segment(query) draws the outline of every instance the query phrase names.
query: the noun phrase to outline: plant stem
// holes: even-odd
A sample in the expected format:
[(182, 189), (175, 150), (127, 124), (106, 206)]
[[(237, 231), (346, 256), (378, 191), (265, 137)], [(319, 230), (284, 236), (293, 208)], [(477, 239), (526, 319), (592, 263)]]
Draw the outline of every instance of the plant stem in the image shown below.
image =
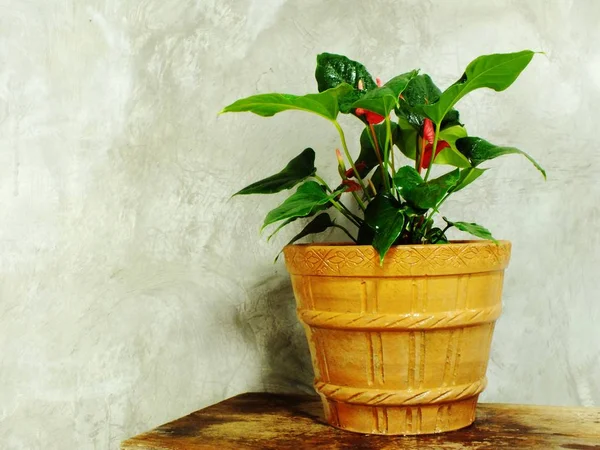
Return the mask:
[[(392, 136), (391, 125), (389, 116), (386, 116), (385, 120), (386, 124), (386, 149), (389, 144), (388, 157), (389, 155), (391, 160), (392, 178), (392, 185), (395, 192), (396, 188), (394, 180), (394, 176), (396, 172), (395, 168), (393, 143)], [(387, 155), (386, 157), (386, 163), (387, 161)]]
[[(348, 149), (348, 148), (343, 130), (337, 120), (332, 121), (338, 131), (343, 148), (346, 156), (354, 172), (354, 174), (367, 198), (370, 202), (371, 198), (370, 195), (356, 167)], [(354, 191), (353, 193), (355, 199), (363, 211), (367, 208), (362, 201)]]
[(358, 243), (358, 242), (350, 233), (346, 228), (340, 225), (336, 224), (335, 224), (332, 226), (340, 229), (345, 232), (348, 236), (354, 243)]
[(427, 181), (437, 155), (436, 154), (437, 145), (440, 131), (440, 127), (441, 123), (436, 123), (434, 141), (433, 143), (432, 154), (430, 162), (424, 179), (425, 183)]
[(312, 177), (314, 178), (322, 184), (329, 192), (333, 192), (332, 190), (324, 180), (319, 176), (315, 174), (313, 174)]
[(385, 162), (382, 158), (380, 149), (379, 145), (373, 125), (369, 123), (370, 132), (371, 130), (372, 141), (380, 164), (380, 168), (382, 175), (384, 186), (387, 191), (390, 190), (387, 170), (385, 166)]
[[(350, 220), (358, 227), (361, 227), (359, 222), (361, 219), (350, 211), (342, 202), (338, 202), (332, 199), (329, 201), (344, 215)], [(334, 192), (322, 178), (315, 174), (311, 176), (318, 181), (325, 186), (325, 188), (330, 192)]]
[(329, 200), (336, 209), (346, 217), (356, 226), (360, 228), (361, 225), (359, 221), (360, 219), (355, 215), (351, 212), (342, 204), (333, 199)]

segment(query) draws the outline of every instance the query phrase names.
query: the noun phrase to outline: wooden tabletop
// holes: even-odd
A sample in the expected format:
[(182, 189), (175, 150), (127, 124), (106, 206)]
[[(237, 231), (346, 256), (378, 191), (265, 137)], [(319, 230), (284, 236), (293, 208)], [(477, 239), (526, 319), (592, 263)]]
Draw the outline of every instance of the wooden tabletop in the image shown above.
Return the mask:
[(319, 398), (314, 396), (259, 393), (249, 393), (234, 397), (164, 425), (123, 442), (121, 450), (267, 449), (423, 449), (555, 449), (600, 450), (600, 408), (582, 408), (535, 406), (503, 404), (479, 404), (475, 424), (462, 430), (442, 434), (411, 437), (363, 435), (339, 430), (329, 426), (324, 421)]

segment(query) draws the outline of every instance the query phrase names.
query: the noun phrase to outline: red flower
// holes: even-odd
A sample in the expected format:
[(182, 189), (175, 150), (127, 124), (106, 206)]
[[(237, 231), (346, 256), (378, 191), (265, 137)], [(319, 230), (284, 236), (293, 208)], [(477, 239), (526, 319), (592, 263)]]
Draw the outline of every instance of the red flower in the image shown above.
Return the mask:
[[(433, 151), (433, 143), (427, 143), (424, 149), (420, 164), (421, 169), (427, 169), (431, 163)], [(437, 143), (435, 155), (437, 156), (443, 149), (450, 147), (449, 143), (442, 140)]]
[[(355, 164), (356, 169), (359, 171), (359, 172), (367, 167), (367, 165), (365, 162), (361, 161)], [(345, 173), (346, 178), (351, 178), (355, 177), (355, 174), (353, 168), (349, 168)]]
[(357, 191), (361, 189), (360, 185), (356, 182), (352, 180), (344, 180), (343, 179), (342, 184), (346, 186), (348, 188), (344, 191), (347, 192), (353, 192)]
[(362, 108), (356, 108), (355, 113), (358, 116), (362, 116), (364, 115), (368, 123), (374, 125), (374, 124), (378, 124), (385, 120), (385, 117), (378, 114), (374, 112), (366, 110)]
[[(423, 137), (426, 142), (421, 159), (420, 164), (420, 169), (428, 169), (431, 162), (433, 155), (433, 142), (435, 138), (435, 132), (433, 124), (431, 120), (426, 117), (423, 124)], [(450, 147), (449, 143), (443, 140), (438, 140), (436, 147), (435, 156), (436, 156), (444, 149)]]

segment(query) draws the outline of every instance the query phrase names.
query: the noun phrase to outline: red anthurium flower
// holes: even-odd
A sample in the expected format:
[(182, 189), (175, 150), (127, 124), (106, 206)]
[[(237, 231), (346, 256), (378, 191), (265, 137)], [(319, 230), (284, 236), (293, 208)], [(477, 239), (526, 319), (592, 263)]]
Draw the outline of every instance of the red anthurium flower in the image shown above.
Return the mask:
[(365, 118), (369, 124), (373, 125), (378, 124), (384, 121), (385, 117), (378, 114), (374, 112), (366, 110), (362, 108), (356, 108), (355, 112), (357, 116), (365, 116)]
[[(427, 143), (424, 149), (421, 160), (420, 165), (421, 169), (428, 169), (432, 159), (433, 149), (433, 143)], [(436, 157), (443, 149), (450, 147), (449, 142), (443, 141), (438, 141), (435, 153)]]
[[(358, 171), (360, 171), (366, 168), (367, 166), (367, 164), (365, 162), (361, 161), (357, 163), (356, 162), (355, 166)], [(350, 168), (345, 172), (346, 178), (350, 178), (355, 177), (355, 174), (353, 168)]]
[(423, 136), (426, 141), (432, 144), (434, 140), (435, 134), (435, 132), (434, 127), (432, 122), (429, 118), (425, 118), (424, 120), (423, 127)]
[[(428, 169), (431, 162), (433, 155), (433, 144), (435, 137), (435, 132), (434, 127), (432, 122), (429, 118), (425, 118), (423, 125), (423, 138), (426, 143), (423, 152), (421, 159), (420, 166), (421, 169)], [(435, 157), (444, 149), (450, 147), (449, 143), (439, 139), (436, 146)]]
[(343, 179), (342, 184), (346, 186), (347, 188), (345, 192), (353, 192), (357, 191), (361, 189), (360, 185), (356, 182), (352, 180), (344, 180)]

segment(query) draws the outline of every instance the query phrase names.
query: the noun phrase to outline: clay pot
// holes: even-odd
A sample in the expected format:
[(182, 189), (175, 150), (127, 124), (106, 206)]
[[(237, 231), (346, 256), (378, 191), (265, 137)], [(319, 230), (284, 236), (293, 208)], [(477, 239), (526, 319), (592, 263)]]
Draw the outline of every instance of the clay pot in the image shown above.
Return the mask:
[(333, 245), (291, 245), (284, 249), (286, 265), (291, 277), (300, 319), (305, 327), (315, 373), (315, 387), (322, 399), (327, 421), (335, 427), (359, 433), (401, 435), (437, 433), (463, 428), (473, 423), (478, 396), (486, 386), (486, 373), (494, 325), (501, 312), (501, 296), (504, 270), (510, 260), (510, 242), (471, 241), (439, 245), (398, 246), (389, 250), (382, 267), (376, 252), (371, 246)]

